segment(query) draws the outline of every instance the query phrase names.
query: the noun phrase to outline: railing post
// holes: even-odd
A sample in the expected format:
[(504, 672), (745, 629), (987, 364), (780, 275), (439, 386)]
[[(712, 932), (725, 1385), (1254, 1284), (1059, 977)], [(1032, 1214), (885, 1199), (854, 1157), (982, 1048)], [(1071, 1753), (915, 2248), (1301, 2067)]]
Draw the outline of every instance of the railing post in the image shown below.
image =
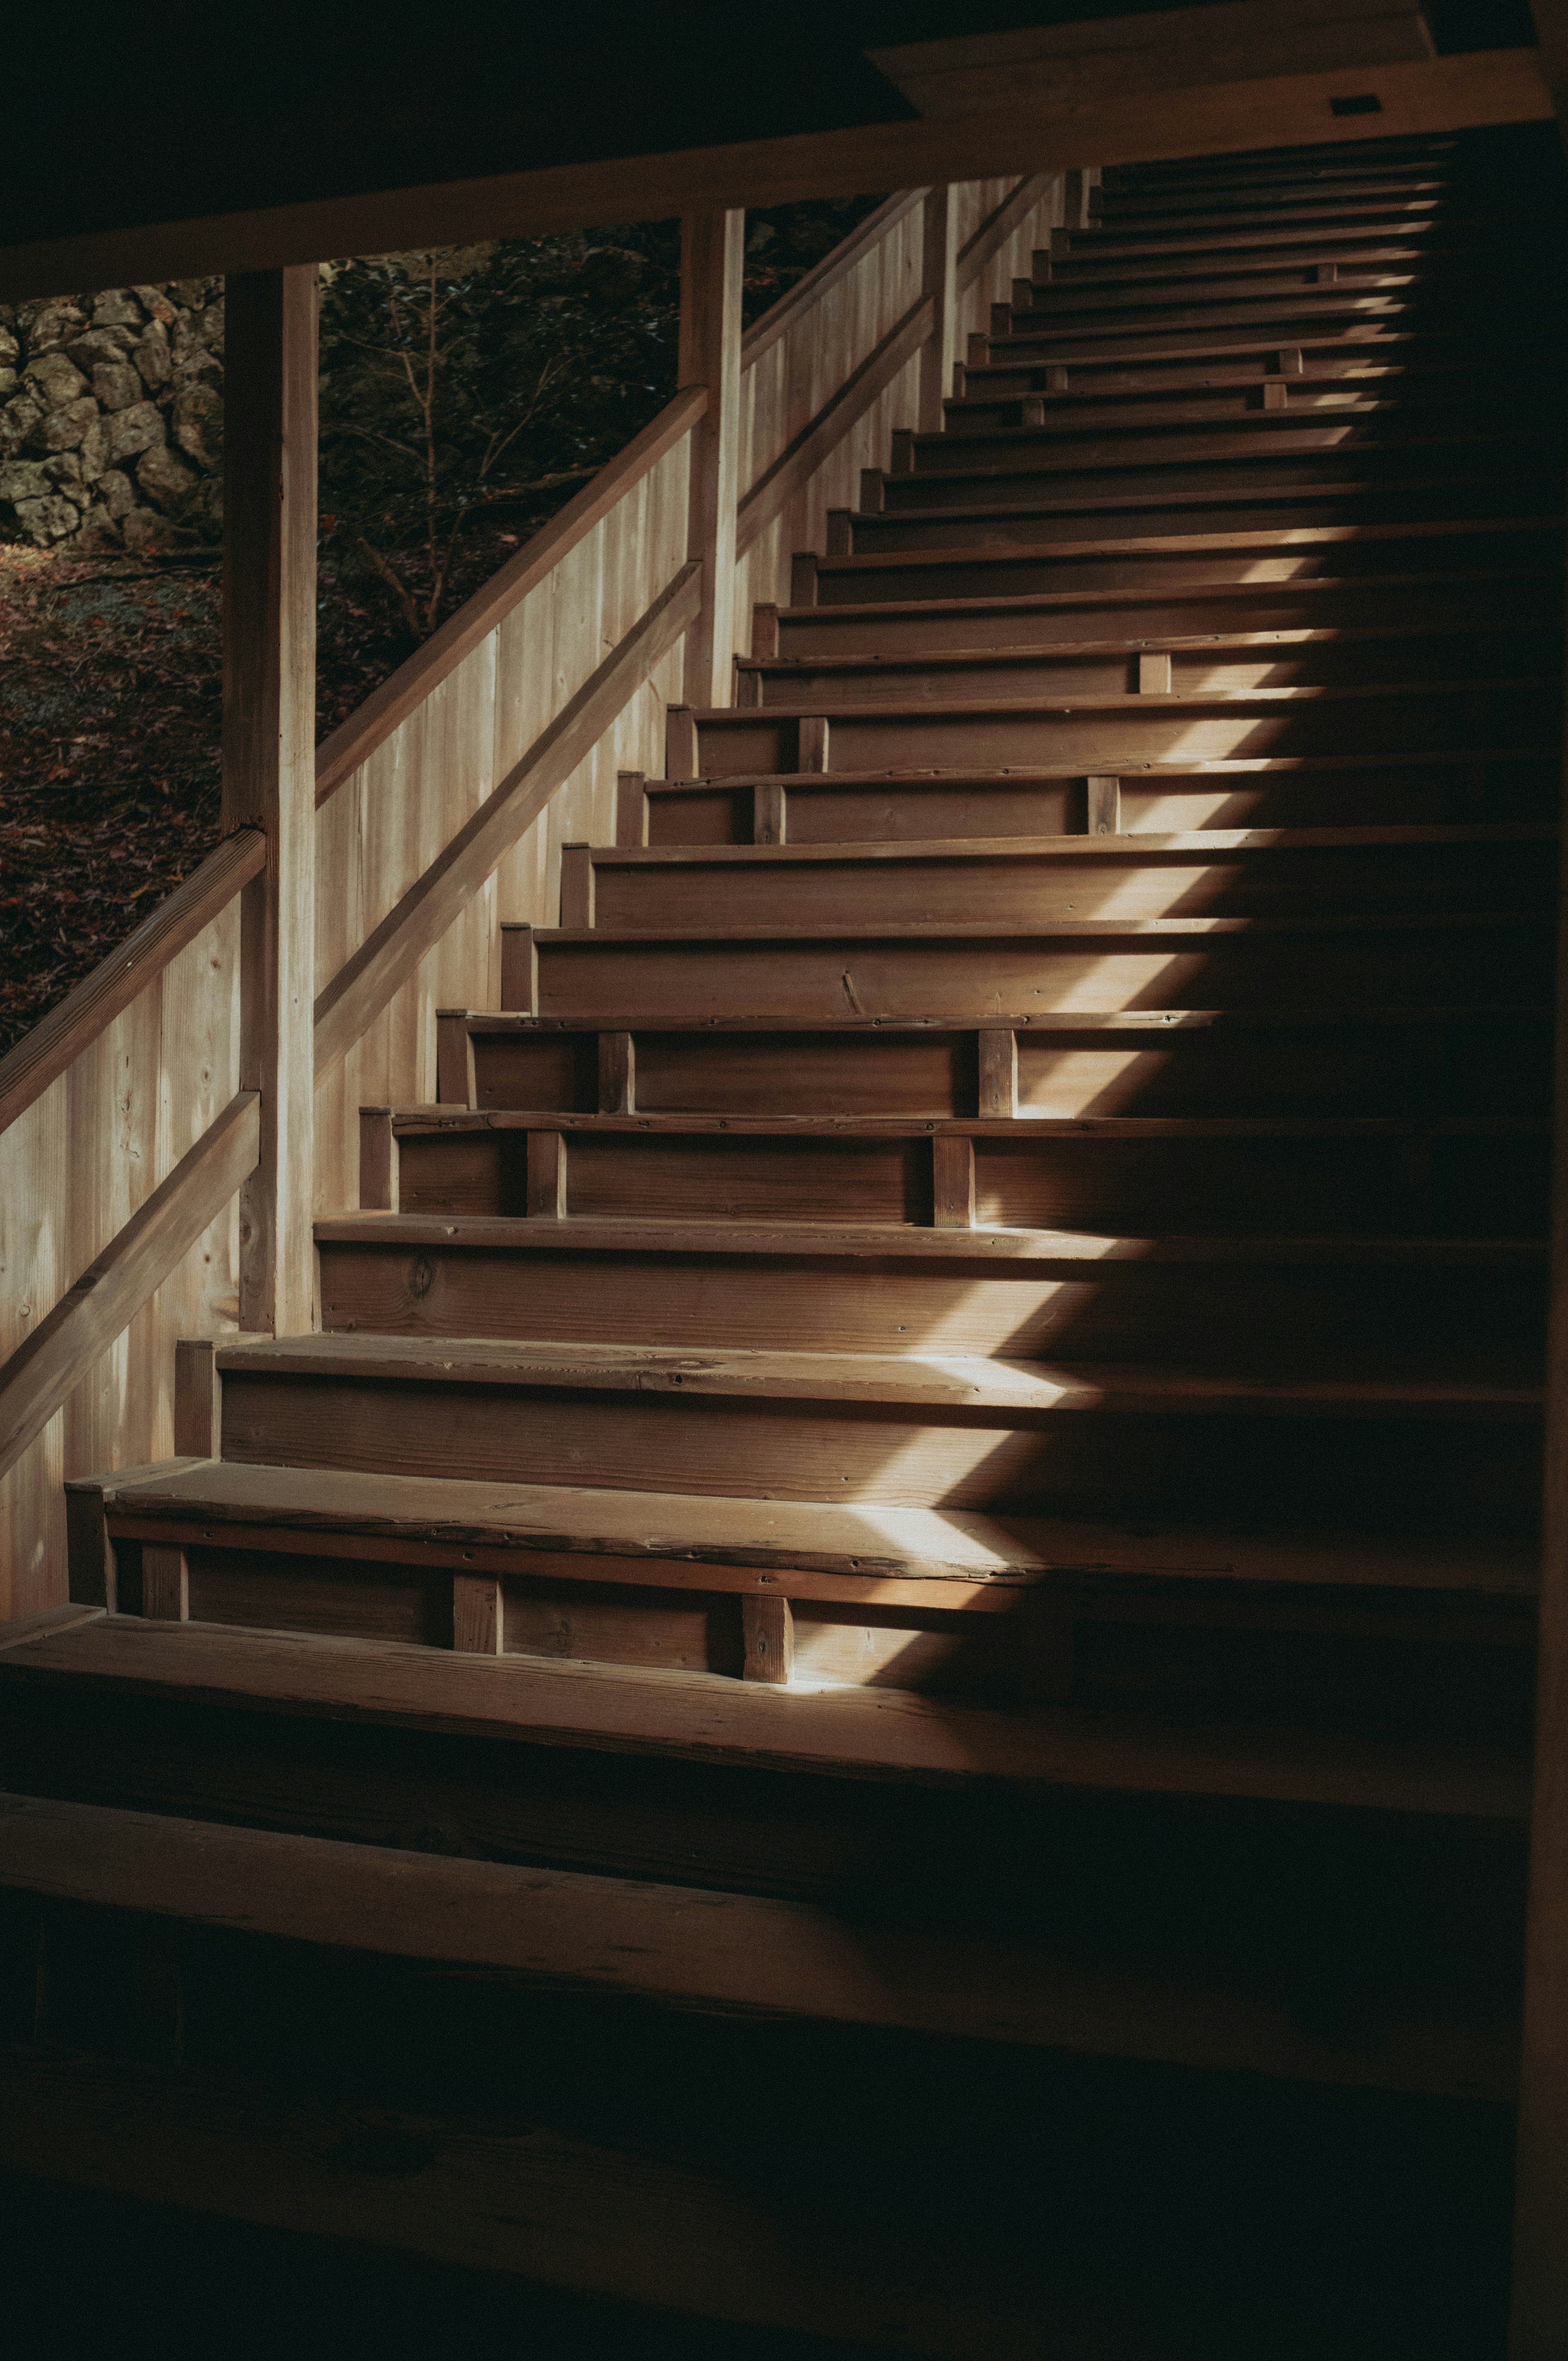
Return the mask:
[(955, 186), (944, 183), (927, 189), (924, 205), (922, 288), (934, 305), (930, 333), (921, 350), (918, 402), (918, 429), (925, 433), (939, 432), (944, 422), (943, 403), (952, 391), (954, 365), (957, 358), (958, 313), (957, 269), (958, 244), (958, 213)]
[(287, 1335), (314, 1325), (313, 1181), (313, 1049), (315, 854), (314, 762), (317, 274), (315, 265), (230, 276), (227, 283), (224, 583), (223, 827), (258, 826), (267, 835), (266, 868), (245, 888), (241, 902), (240, 1088), (260, 1093), (260, 1161), (240, 1191), (240, 1327)]
[(708, 393), (707, 410), (693, 432), (688, 556), (703, 564), (701, 613), (685, 638), (684, 703), (696, 708), (731, 703), (735, 642), (736, 515), (739, 493), (739, 449), (744, 212), (731, 209), (689, 215), (683, 219), (678, 373), (680, 390), (701, 384)]

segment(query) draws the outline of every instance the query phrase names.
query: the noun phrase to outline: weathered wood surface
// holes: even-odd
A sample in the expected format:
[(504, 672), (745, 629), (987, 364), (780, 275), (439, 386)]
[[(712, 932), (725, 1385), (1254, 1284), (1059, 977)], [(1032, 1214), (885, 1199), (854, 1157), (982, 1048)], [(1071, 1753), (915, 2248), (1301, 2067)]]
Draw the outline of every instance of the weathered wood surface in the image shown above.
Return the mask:
[(940, 120), (873, 125), (664, 154), (615, 159), (422, 188), (302, 202), (290, 206), (48, 240), (0, 249), (0, 301), (81, 289), (314, 260), (323, 255), (382, 252), (716, 208), (762, 206), (957, 179), (1231, 152), (1255, 148), (1393, 137), (1547, 118), (1552, 103), (1537, 50), (1507, 48), (1388, 64), (1369, 71), (1380, 113), (1336, 118), (1329, 102), (1343, 93), (1344, 73), (1309, 72), (1085, 103), (1057, 113), (1022, 105)]
[(179, 1627), (112, 1615), (0, 1654), (0, 1685), (103, 1686), (116, 1693), (531, 1744), (962, 1789), (997, 1783), (1144, 1794), (1223, 1795), (1519, 1821), (1529, 1813), (1528, 1769), (1508, 1751), (1310, 1730), (1163, 1723), (1120, 1715), (1044, 1708), (1022, 1715), (890, 1687), (787, 1691), (714, 1675), (514, 1657), (484, 1658), (422, 1646), (189, 1624)]

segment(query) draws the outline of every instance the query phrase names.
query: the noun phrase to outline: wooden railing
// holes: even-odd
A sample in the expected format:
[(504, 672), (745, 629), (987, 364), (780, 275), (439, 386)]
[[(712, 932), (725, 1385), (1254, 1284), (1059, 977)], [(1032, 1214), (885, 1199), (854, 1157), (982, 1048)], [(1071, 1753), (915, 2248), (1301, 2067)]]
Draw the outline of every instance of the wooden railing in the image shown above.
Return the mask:
[[(666, 705), (695, 695), (684, 652), (701, 642), (706, 679), (722, 679), (729, 644), (747, 644), (751, 604), (785, 596), (790, 550), (821, 544), (827, 508), (852, 504), (859, 467), (885, 458), (891, 427), (917, 423), (922, 351), (960, 344), (1060, 214), (1060, 176), (1055, 181), (978, 182), (889, 198), (742, 341), (739, 332), (740, 222), (691, 223), (683, 357), (714, 380), (687, 384), (652, 424), (316, 752), (314, 773), (314, 1202), (324, 1209), (357, 1202), (360, 1105), (434, 1100), (437, 1007), (499, 1005), (499, 919), (554, 924), (563, 842), (614, 840), (618, 773), (662, 771)], [(280, 894), (269, 856), (270, 822), (234, 829), (200, 869), (0, 1065), (0, 1618), (48, 1606), (63, 1594), (65, 1476), (170, 1455), (175, 1341), (236, 1323), (247, 1286), (236, 1191), (261, 1180), (266, 1095), (244, 1082), (267, 1063), (249, 995), (270, 989), (274, 1012), (290, 997), (265, 981), (268, 916), (254, 896)], [(285, 576), (302, 528), (283, 500), (252, 516), (250, 550)], [(246, 693), (287, 714), (291, 682), (231, 645), (225, 661)], [(299, 629), (303, 598), (297, 576), (250, 599), (269, 630)], [(271, 431), (286, 440), (289, 354), (280, 346)], [(951, 214), (936, 269), (927, 250), (936, 195)], [(711, 582), (732, 580), (732, 612), (712, 610)], [(233, 739), (225, 743), (230, 818), (249, 807), (232, 793)], [(252, 454), (251, 500), (273, 479)]]

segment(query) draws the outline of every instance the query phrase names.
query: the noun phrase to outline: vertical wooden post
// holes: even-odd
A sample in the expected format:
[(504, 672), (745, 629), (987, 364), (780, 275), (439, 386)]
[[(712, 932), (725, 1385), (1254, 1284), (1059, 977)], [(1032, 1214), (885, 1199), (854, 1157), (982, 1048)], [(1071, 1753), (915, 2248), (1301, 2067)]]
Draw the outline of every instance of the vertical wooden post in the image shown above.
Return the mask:
[[(1535, 1751), (1518, 2128), (1510, 2361), (1558, 2361), (1568, 2349), (1568, 950), (1560, 948), (1558, 958), (1555, 1092), (1542, 1550), (1541, 1571)], [(1560, 873), (1560, 896), (1568, 890), (1568, 847), (1565, 842)]]
[(314, 265), (231, 276), (227, 281), (224, 577), (223, 829), (258, 825), (267, 833), (267, 867), (242, 895), (240, 1088), (260, 1093), (260, 1158), (240, 1197), (239, 1326), (285, 1335), (314, 1325), (313, 1180), (313, 1038), (315, 877), (314, 752), (317, 274)]
[(958, 357), (957, 236), (958, 215), (955, 188), (950, 184), (936, 184), (927, 191), (924, 207), (922, 290), (933, 302), (932, 325), (920, 355), (917, 421), (921, 433), (939, 432), (943, 423), (943, 402), (951, 390), (953, 368)]
[(685, 636), (684, 701), (690, 707), (728, 706), (731, 701), (735, 594), (744, 212), (729, 209), (683, 218), (678, 370), (679, 387), (704, 385), (709, 393), (707, 413), (693, 431), (688, 555), (704, 566), (701, 613)]

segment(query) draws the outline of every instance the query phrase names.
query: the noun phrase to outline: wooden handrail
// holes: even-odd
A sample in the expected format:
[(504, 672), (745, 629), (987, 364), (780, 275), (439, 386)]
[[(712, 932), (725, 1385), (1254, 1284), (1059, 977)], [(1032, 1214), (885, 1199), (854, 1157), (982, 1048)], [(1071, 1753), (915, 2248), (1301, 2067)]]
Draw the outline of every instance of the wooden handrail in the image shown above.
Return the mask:
[(919, 297), (762, 473), (740, 501), (737, 511), (737, 555), (748, 550), (781, 510), (819, 468), (832, 449), (919, 350), (930, 329), (933, 300), (927, 295)]
[(260, 1137), (258, 1093), (240, 1092), (0, 1369), (0, 1477), (5, 1473), (229, 1202), (258, 1163)]
[(697, 613), (701, 589), (701, 566), (687, 563), (318, 996), (315, 1007), (315, 1071), (318, 1083), (335, 1067), (423, 956), (438, 940), (554, 793), (585, 758)]
[(863, 259), (904, 217), (922, 204), (926, 191), (919, 188), (897, 192), (868, 215), (765, 313), (742, 339), (741, 371), (751, 368), (771, 346), (795, 324), (798, 317)]
[(546, 577), (705, 414), (707, 401), (706, 387), (685, 388), (617, 456), (317, 748), (316, 800), (318, 807), (376, 751), (521, 600)]
[(259, 829), (243, 828), (229, 836), (44, 1018), (0, 1062), (0, 1135), (7, 1128), (226, 906), (266, 863), (266, 840)]

